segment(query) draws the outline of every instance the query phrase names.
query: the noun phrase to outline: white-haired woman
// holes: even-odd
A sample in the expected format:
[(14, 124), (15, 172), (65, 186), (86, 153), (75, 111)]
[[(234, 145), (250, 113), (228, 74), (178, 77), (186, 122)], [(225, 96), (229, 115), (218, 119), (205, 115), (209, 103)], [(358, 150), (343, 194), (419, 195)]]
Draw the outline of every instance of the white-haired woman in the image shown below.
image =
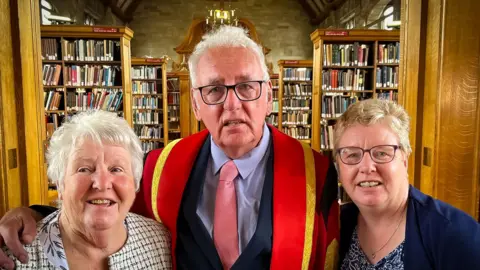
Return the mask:
[(480, 226), (474, 219), (458, 209), (424, 194), (409, 184), (407, 172), (407, 162), (411, 149), (409, 142), (409, 117), (402, 107), (392, 102), (374, 99), (359, 102), (351, 105), (338, 121), (335, 130), (335, 157), (338, 167), (340, 181), (353, 203), (343, 206), (341, 216), (340, 270), (367, 269), (480, 269)]
[(129, 212), (142, 177), (143, 161), (143, 154), (139, 140), (125, 120), (113, 113), (98, 110), (80, 113), (62, 125), (52, 136), (47, 155), (48, 167), (47, 176), (57, 183), (61, 205), (60, 209), (47, 216), (37, 224), (37, 234), (35, 240), (25, 247), (30, 261), (25, 264), (15, 261), (16, 269), (171, 269), (170, 244), (170, 237), (166, 228), (160, 223)]

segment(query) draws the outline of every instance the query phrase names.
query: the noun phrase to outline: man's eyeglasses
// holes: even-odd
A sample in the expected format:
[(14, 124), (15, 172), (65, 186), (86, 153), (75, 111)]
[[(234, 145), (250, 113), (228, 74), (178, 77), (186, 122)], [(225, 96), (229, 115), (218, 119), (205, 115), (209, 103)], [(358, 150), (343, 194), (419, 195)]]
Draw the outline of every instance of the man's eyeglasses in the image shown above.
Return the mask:
[(205, 103), (209, 105), (214, 105), (223, 103), (226, 99), (228, 93), (228, 89), (233, 89), (238, 99), (242, 101), (252, 101), (258, 99), (261, 95), (262, 89), (262, 85), (265, 81), (249, 81), (243, 82), (233, 85), (209, 85), (196, 88), (201, 92), (202, 99)]
[(359, 164), (362, 160), (365, 152), (368, 152), (370, 155), (372, 160), (377, 163), (382, 164), (391, 162), (395, 156), (396, 150), (402, 148), (397, 145), (379, 145), (368, 149), (364, 149), (357, 147), (346, 147), (340, 148), (336, 151), (340, 158), (343, 163), (349, 165), (354, 165)]

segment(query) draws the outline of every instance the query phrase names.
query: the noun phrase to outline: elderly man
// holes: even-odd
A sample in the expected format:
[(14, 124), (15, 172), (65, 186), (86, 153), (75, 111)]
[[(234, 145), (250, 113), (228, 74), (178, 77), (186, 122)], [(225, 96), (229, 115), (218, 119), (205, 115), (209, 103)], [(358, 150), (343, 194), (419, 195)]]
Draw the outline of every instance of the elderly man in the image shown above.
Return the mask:
[[(224, 26), (204, 37), (189, 59), (190, 76), (192, 81), (191, 97), (193, 109), (197, 119), (203, 121), (207, 130), (170, 143), (165, 148), (152, 151), (146, 156), (141, 189), (131, 211), (163, 222), (172, 233), (172, 251), (174, 267), (180, 269), (333, 269), (337, 258), (338, 221), (337, 184), (336, 170), (332, 162), (307, 146), (267, 125), (264, 120), (272, 108), (272, 88), (261, 47), (249, 38), (244, 30), (236, 27)], [(26, 207), (11, 212), (0, 221), (0, 233), (7, 243), (18, 243), (18, 239), (5, 232), (20, 231), (22, 225), (7, 220), (22, 220), (22, 224), (33, 223), (32, 213)]]

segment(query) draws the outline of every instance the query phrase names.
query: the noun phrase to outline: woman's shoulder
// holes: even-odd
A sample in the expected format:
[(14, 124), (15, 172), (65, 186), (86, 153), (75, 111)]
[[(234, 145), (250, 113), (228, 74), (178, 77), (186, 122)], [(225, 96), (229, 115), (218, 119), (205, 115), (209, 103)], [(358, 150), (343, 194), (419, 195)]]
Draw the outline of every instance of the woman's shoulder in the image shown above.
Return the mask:
[(427, 195), (412, 187), (411, 186), (409, 199), (410, 201), (408, 210), (410, 219), (407, 222), (407, 230), (410, 235), (409, 240), (425, 247), (433, 257), (434, 262), (438, 265), (445, 266), (445, 269), (480, 269), (480, 241), (480, 224), (469, 215), (463, 211), (453, 206)]
[(133, 213), (128, 213), (126, 218), (126, 222), (128, 223), (129, 234), (140, 234), (144, 237), (152, 238), (170, 238), (170, 234), (168, 230), (163, 223), (158, 222), (155, 220)]
[(409, 199), (413, 207), (410, 207), (409, 211), (417, 211), (416, 216), (423, 220), (434, 223), (448, 225), (460, 225), (464, 226), (467, 225), (478, 229), (480, 228), (480, 224), (469, 215), (463, 211), (449, 204), (423, 193), (412, 186), (410, 188)]
[[(117, 264), (121, 267), (128, 265), (132, 269), (171, 269), (171, 264), (172, 266), (170, 249), (171, 243), (171, 237), (166, 227), (161, 223), (134, 213), (128, 213), (126, 217), (126, 224), (128, 232), (128, 238), (127, 243), (121, 251), (111, 257), (112, 266)], [(135, 266), (130, 266), (131, 263), (135, 263)]]

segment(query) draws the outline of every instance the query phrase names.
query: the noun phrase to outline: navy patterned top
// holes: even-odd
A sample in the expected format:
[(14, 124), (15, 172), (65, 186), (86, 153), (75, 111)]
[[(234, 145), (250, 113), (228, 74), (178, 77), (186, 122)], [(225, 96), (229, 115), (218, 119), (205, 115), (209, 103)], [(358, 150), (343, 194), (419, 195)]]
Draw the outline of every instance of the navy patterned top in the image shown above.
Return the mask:
[(351, 244), (349, 248), (348, 252), (341, 266), (341, 270), (404, 270), (404, 257), (403, 248), (405, 241), (404, 241), (391, 252), (374, 265), (369, 262), (365, 254), (362, 250), (360, 246), (357, 231), (356, 227), (352, 236)]

